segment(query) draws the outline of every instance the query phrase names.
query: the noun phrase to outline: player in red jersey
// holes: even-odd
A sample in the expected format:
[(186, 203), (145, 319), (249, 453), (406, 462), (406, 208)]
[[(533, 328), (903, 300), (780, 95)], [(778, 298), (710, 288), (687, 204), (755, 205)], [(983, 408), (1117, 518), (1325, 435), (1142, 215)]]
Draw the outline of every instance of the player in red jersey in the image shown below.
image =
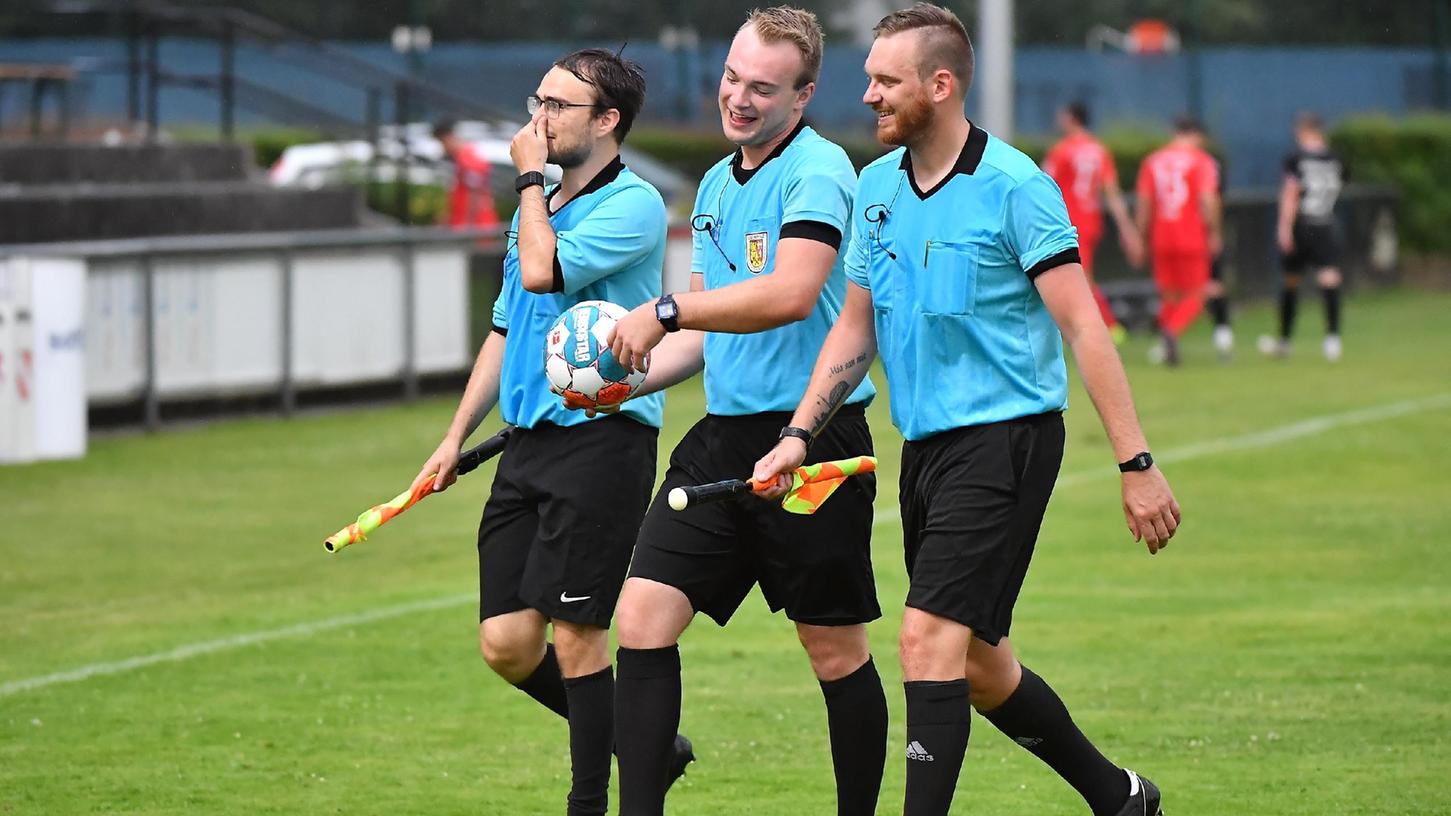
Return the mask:
[(1121, 247), (1133, 267), (1142, 264), (1143, 244), (1140, 233), (1131, 219), (1121, 191), (1117, 171), (1111, 154), (1089, 130), (1089, 111), (1083, 102), (1073, 102), (1058, 112), (1057, 124), (1064, 137), (1048, 152), (1041, 168), (1055, 180), (1064, 195), (1070, 220), (1078, 232), (1080, 257), (1102, 316), (1116, 343), (1121, 343), (1125, 335), (1124, 329), (1117, 321), (1103, 292), (1093, 279), (1093, 265), (1096, 248), (1104, 232), (1101, 201), (1105, 202), (1118, 230)]
[(442, 144), (446, 154), (455, 166), (455, 180), (449, 195), (447, 222), (452, 228), (491, 227), (499, 224), (490, 182), (491, 165), (473, 146), (455, 135), (453, 121), (443, 121), (434, 128), (434, 135)]
[(1151, 358), (1176, 366), (1179, 362), (1178, 339), (1201, 312), (1210, 280), (1211, 260), (1221, 252), (1221, 211), (1217, 163), (1203, 148), (1203, 129), (1197, 121), (1186, 117), (1175, 122), (1175, 134), (1168, 144), (1148, 156), (1140, 168), (1137, 183), (1137, 221), (1139, 229), (1149, 237), (1153, 275), (1160, 292), (1159, 320), (1162, 342), (1151, 354)]

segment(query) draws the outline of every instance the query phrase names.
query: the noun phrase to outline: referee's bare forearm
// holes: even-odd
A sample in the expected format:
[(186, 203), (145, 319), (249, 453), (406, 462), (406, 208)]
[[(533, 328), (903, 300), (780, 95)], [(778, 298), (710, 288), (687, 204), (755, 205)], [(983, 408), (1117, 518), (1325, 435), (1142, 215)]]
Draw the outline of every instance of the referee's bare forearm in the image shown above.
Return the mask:
[(872, 304), (870, 292), (852, 283), (848, 283), (848, 290), (841, 314), (827, 335), (817, 359), (803, 399), (793, 417), (792, 426), (808, 429), (814, 437), (821, 432), (835, 413), (866, 376), (877, 350)]
[(500, 386), (500, 375), (506, 337), (498, 331), (491, 331), (480, 350), (454, 417), (445, 436), (461, 445), (477, 428), (497, 403)]

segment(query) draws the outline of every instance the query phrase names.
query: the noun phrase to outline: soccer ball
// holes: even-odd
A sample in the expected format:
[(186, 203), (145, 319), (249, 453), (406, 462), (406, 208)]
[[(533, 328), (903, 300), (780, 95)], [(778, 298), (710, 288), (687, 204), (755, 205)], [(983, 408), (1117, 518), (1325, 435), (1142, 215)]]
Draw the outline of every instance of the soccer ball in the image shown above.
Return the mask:
[(567, 405), (577, 408), (617, 405), (632, 395), (645, 381), (645, 372), (630, 371), (615, 359), (607, 340), (615, 324), (629, 312), (625, 308), (606, 301), (592, 300), (576, 304), (558, 317), (546, 335), (545, 358), (545, 371), (552, 392), (563, 397)]

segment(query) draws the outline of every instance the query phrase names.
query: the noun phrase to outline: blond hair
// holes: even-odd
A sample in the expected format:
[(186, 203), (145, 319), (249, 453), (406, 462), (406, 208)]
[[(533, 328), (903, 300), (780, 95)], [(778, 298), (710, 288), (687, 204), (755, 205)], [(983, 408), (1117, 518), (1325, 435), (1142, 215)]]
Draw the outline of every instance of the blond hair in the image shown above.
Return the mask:
[(958, 79), (964, 94), (971, 85), (974, 72), (974, 54), (970, 38), (960, 19), (950, 10), (925, 2), (918, 2), (912, 7), (894, 12), (881, 19), (873, 29), (874, 34), (878, 37), (914, 30), (922, 31), (919, 68), (919, 75), (925, 78), (937, 70), (946, 69)]
[(795, 85), (798, 90), (817, 80), (821, 66), (824, 36), (818, 20), (812, 12), (787, 6), (778, 6), (765, 9), (752, 9), (741, 28), (752, 27), (763, 43), (770, 44), (787, 41), (796, 47), (803, 61), (803, 69)]

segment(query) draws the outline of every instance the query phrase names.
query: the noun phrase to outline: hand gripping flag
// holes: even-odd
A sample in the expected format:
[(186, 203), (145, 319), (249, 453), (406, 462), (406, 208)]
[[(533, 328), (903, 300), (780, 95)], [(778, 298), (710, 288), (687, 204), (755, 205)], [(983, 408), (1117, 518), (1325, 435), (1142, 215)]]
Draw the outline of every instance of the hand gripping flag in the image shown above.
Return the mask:
[[(325, 539), (324, 546), (329, 553), (334, 553), (346, 547), (366, 539), (367, 535), (432, 493), (432, 483), (438, 474), (428, 474), (417, 480), (411, 487), (388, 502), (374, 506), (363, 513), (352, 523)], [(461, 454), (456, 472), (459, 477), (467, 474), (489, 459), (503, 451), (512, 426), (509, 426), (471, 449)]]
[[(813, 514), (821, 505), (848, 477), (873, 472), (876, 467), (876, 458), (871, 456), (859, 456), (851, 458), (819, 463), (798, 468), (792, 472), (792, 485), (781, 501), (783, 509), (794, 514)], [(762, 492), (768, 485), (758, 484), (752, 479), (744, 480), (732, 479), (706, 484), (673, 488), (668, 497), (669, 503), (674, 510), (682, 511), (691, 506), (728, 499), (754, 492)]]

